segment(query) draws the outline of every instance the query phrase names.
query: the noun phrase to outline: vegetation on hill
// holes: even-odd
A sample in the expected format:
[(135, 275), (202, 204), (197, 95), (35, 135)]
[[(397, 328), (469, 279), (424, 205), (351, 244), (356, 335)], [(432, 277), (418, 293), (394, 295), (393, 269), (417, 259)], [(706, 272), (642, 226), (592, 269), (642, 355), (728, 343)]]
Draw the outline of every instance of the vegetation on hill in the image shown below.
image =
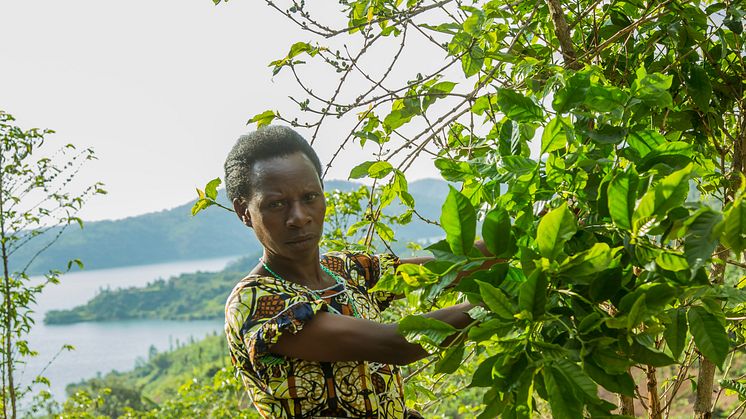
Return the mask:
[(176, 260), (198, 259), (236, 255), (245, 252), (257, 251), (259, 247), (253, 237), (244, 230), (236, 228), (235, 217), (231, 213), (215, 211), (203, 218), (199, 217), (195, 218), (189, 216), (189, 205), (182, 205), (172, 209), (111, 221), (99, 221), (87, 223), (85, 230), (69, 229), (60, 237), (58, 245), (35, 260), (30, 268), (32, 272), (42, 272), (52, 266), (58, 266), (72, 256), (84, 260), (86, 269), (97, 269), (145, 264)]
[(161, 278), (150, 283), (145, 287), (132, 287), (123, 289), (103, 290), (87, 303), (69, 310), (50, 310), (45, 314), (44, 323), (49, 324), (63, 324), (87, 321), (97, 321), (135, 319), (158, 319), (181, 320), (216, 319), (223, 316), (225, 300), (233, 287), (253, 265), (260, 254), (254, 256), (242, 258), (228, 266), (220, 272), (200, 272), (183, 274), (165, 280)]
[(140, 359), (133, 370), (125, 372), (111, 372), (105, 375), (69, 385), (67, 389), (69, 397), (62, 405), (42, 394), (33, 414), (37, 416), (64, 418), (115, 418), (119, 417), (142, 418), (234, 418), (256, 419), (260, 416), (249, 406), (248, 397), (242, 385), (234, 379), (228, 357), (226, 340), (222, 334), (215, 334), (197, 342), (193, 341), (172, 351), (159, 353), (152, 347), (148, 359)]

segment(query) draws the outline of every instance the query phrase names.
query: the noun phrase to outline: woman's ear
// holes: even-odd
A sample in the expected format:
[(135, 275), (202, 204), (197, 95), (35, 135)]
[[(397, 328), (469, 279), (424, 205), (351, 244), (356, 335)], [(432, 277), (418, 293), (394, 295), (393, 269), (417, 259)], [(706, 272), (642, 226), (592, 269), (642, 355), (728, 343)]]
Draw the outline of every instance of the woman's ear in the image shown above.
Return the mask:
[(244, 224), (248, 227), (252, 227), (250, 215), (248, 210), (248, 206), (245, 199), (241, 198), (234, 198), (232, 202), (234, 210), (236, 214), (243, 224)]

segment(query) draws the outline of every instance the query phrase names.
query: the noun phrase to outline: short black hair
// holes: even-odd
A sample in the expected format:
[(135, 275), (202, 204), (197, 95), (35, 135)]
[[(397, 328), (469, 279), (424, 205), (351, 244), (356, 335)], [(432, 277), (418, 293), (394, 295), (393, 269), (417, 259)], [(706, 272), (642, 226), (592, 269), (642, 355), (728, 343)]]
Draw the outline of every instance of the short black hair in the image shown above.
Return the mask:
[(251, 198), (252, 184), (251, 179), (253, 167), (256, 162), (290, 155), (301, 152), (312, 162), (321, 182), (322, 172), (320, 160), (310, 144), (296, 131), (286, 126), (269, 125), (258, 129), (250, 133), (240, 136), (226, 158), (224, 165), (225, 175), (225, 184), (228, 197), (231, 201), (236, 198)]

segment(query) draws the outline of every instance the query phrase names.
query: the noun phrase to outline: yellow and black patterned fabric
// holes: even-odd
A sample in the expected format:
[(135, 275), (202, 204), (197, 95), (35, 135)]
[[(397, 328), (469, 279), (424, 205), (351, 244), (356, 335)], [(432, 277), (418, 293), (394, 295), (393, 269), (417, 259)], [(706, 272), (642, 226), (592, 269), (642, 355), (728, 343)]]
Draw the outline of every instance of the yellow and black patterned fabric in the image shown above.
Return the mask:
[[(269, 349), (283, 333), (296, 333), (319, 311), (351, 316), (356, 311), (360, 317), (376, 321), (381, 321), (381, 310), (385, 309), (393, 298), (389, 293), (368, 293), (378, 280), (382, 269), (392, 268), (398, 261), (392, 257), (338, 252), (324, 255), (320, 263), (342, 278), (348, 291), (341, 294), (343, 284), (338, 284), (325, 290), (312, 290), (290, 281), (267, 276), (248, 276), (237, 284), (227, 300), (225, 329), (233, 363), (259, 413), (266, 418), (298, 418), (321, 417), (352, 418), (404, 418), (406, 413), (401, 376), (397, 366), (364, 361), (336, 362), (314, 362), (280, 356), (271, 353)], [(320, 341), (319, 345), (335, 344)]]

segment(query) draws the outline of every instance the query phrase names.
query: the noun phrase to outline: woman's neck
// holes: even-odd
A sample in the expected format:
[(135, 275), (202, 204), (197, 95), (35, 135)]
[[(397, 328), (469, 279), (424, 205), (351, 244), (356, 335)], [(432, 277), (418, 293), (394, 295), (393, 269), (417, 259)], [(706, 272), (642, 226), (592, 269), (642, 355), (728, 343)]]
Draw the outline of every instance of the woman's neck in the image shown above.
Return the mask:
[(269, 268), (270, 272), (264, 272), (271, 276), (278, 275), (281, 279), (299, 284), (312, 289), (319, 289), (328, 287), (330, 280), (320, 267), (319, 257), (318, 253), (301, 259), (290, 259), (275, 255), (265, 252), (262, 257), (263, 269)]

